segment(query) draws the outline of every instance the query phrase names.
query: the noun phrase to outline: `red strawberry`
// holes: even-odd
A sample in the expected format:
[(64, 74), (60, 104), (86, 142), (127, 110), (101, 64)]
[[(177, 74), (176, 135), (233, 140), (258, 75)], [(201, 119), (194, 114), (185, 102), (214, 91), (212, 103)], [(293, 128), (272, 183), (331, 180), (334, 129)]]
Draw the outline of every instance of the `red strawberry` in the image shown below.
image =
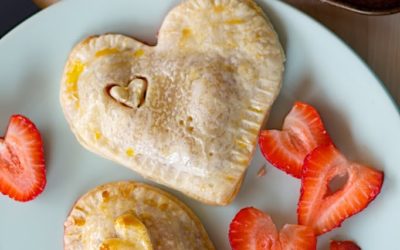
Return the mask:
[(331, 241), (330, 246), (330, 250), (361, 250), (361, 249), (358, 245), (351, 241)]
[[(383, 173), (372, 168), (348, 161), (332, 144), (319, 147), (306, 157), (304, 162), (300, 200), (298, 204), (298, 222), (302, 225), (307, 225), (314, 228), (314, 232), (318, 235), (325, 233), (340, 225), (347, 218), (363, 210), (380, 192), (383, 182)], [(331, 180), (335, 177), (344, 177), (348, 177), (346, 182), (341, 189), (332, 193), (328, 186)]]
[(316, 238), (311, 228), (305, 226), (295, 225), (285, 225), (279, 234), (270, 216), (255, 208), (250, 207), (240, 210), (231, 223), (229, 231), (229, 238), (231, 246), (233, 250), (311, 250), (316, 249)]
[(316, 245), (317, 241), (312, 228), (306, 226), (298, 225), (290, 225), (286, 224), (281, 230), (279, 235), (280, 239), (281, 246), (283, 250), (300, 250), (304, 249), (305, 250), (316, 249)]
[(21, 115), (13, 115), (10, 119), (9, 125), (5, 137), (0, 139), (0, 192), (18, 201), (28, 201), (33, 199), (42, 192), (46, 184), (45, 165), (42, 140), (39, 132), (33, 123), (27, 118)]
[(264, 156), (270, 163), (276, 167), (297, 178), (301, 178), (302, 172), (302, 167), (304, 159), (312, 150), (319, 146), (331, 143), (331, 140), (316, 109), (309, 105), (301, 102), (296, 102), (292, 109), (286, 117), (284, 121), (282, 131), (272, 130), (265, 130), (261, 132), (259, 139), (259, 145)]
[(232, 249), (233, 250), (268, 250), (273, 249), (280, 250), (281, 248), (278, 239), (278, 232), (270, 216), (255, 208), (250, 207), (240, 210), (239, 212), (234, 218), (230, 225), (229, 232), (229, 239)]

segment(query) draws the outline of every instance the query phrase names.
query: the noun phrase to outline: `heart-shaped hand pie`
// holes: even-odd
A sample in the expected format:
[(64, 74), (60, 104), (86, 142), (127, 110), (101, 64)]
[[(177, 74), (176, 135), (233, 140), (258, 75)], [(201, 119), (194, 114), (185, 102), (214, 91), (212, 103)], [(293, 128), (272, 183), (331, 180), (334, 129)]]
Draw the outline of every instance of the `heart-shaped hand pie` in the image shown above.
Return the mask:
[(178, 190), (205, 203), (223, 205), (232, 201), (239, 188), (255, 147), (259, 130), (279, 92), (283, 73), (284, 54), (275, 31), (260, 8), (252, 0), (190, 0), (184, 2), (172, 10), (166, 18), (159, 32), (158, 45), (151, 47), (123, 35), (104, 35), (87, 39), (76, 46), (69, 57), (62, 81), (61, 94), (61, 103), (68, 122), (80, 143), (93, 152), (120, 163), (136, 171), (145, 177)]
[(125, 249), (150, 250), (214, 250), (214, 247), (201, 223), (194, 213), (186, 206), (174, 197), (165, 192), (153, 187), (144, 184), (133, 182), (117, 182), (96, 187), (80, 198), (73, 207), (65, 223), (64, 240), (64, 250), (71, 250), (81, 249), (90, 250), (121, 250)]

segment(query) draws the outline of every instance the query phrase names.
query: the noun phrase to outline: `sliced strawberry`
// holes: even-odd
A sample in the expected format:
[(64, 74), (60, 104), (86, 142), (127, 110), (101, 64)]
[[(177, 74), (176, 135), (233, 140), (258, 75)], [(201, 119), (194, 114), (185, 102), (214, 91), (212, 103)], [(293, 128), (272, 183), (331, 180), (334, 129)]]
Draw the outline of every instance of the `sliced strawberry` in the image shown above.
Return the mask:
[(316, 245), (317, 241), (312, 228), (306, 226), (298, 225), (292, 225), (286, 224), (281, 230), (279, 235), (280, 239), (281, 246), (283, 250), (309, 250), (316, 249)]
[[(372, 168), (348, 161), (332, 144), (316, 148), (312, 153), (307, 156), (304, 162), (300, 200), (298, 204), (298, 222), (302, 225), (307, 225), (314, 228), (314, 232), (318, 235), (325, 233), (340, 225), (347, 218), (363, 210), (380, 192), (383, 182), (383, 173)], [(344, 177), (347, 176), (346, 183), (338, 190), (332, 193), (328, 187), (332, 179), (336, 177)]]
[(296, 225), (285, 225), (279, 234), (270, 216), (255, 208), (249, 207), (240, 210), (231, 223), (229, 231), (229, 238), (232, 250), (311, 250), (316, 249), (316, 238), (312, 229), (306, 226)]
[(230, 225), (229, 232), (229, 239), (232, 249), (233, 250), (280, 250), (280, 248), (278, 232), (270, 216), (257, 209), (252, 207), (248, 207), (241, 210), (239, 212), (234, 218)]
[(21, 115), (13, 115), (10, 119), (9, 125), (4, 139), (0, 138), (0, 192), (18, 201), (28, 201), (33, 199), (42, 192), (46, 184), (45, 165), (42, 140), (39, 132), (35, 125), (27, 118)]
[(331, 140), (316, 109), (309, 105), (301, 102), (296, 102), (284, 121), (282, 131), (272, 130), (267, 130), (261, 131), (259, 139), (259, 145), (264, 156), (270, 163), (276, 167), (297, 178), (301, 178), (304, 158), (314, 149), (319, 146), (331, 143)]
[(331, 241), (330, 246), (330, 250), (361, 250), (361, 249), (358, 245), (351, 241)]

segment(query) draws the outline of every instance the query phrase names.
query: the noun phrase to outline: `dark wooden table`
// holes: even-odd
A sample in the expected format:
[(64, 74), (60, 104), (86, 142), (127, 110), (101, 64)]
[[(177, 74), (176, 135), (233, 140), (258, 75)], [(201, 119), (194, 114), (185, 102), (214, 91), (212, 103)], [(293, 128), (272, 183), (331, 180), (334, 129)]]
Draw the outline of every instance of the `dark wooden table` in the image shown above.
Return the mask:
[(356, 51), (361, 57), (372, 69), (382, 81), (396, 102), (399, 108), (400, 102), (400, 13), (386, 16), (368, 16), (357, 14), (325, 4), (316, 0), (287, 0), (285, 1), (313, 17), (334, 32)]

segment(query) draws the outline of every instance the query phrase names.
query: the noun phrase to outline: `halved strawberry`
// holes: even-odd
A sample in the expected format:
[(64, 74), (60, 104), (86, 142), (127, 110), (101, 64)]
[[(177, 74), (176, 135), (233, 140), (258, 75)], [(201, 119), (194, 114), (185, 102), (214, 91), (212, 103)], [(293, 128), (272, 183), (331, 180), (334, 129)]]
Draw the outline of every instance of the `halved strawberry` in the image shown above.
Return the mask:
[(259, 139), (259, 145), (264, 156), (270, 163), (276, 167), (297, 178), (301, 178), (304, 158), (314, 149), (319, 146), (331, 143), (331, 140), (316, 109), (309, 105), (301, 102), (296, 102), (284, 121), (282, 131), (272, 130), (267, 130), (261, 131)]
[(330, 246), (330, 250), (361, 250), (361, 249), (358, 245), (351, 241), (331, 241)]
[(269, 215), (253, 207), (249, 207), (240, 210), (231, 223), (229, 231), (229, 238), (231, 246), (233, 250), (311, 250), (316, 249), (316, 238), (312, 229), (306, 226), (294, 225), (285, 225), (279, 234), (272, 220)]
[(286, 224), (281, 230), (279, 235), (280, 239), (281, 246), (283, 250), (307, 250), (316, 249), (317, 240), (312, 229), (312, 228), (306, 226), (298, 225), (292, 225)]
[(5, 137), (0, 139), (0, 192), (18, 201), (28, 201), (33, 199), (43, 191), (46, 183), (45, 168), (45, 164), (42, 139), (38, 130), (34, 124), (27, 118), (21, 115), (13, 115), (10, 119), (9, 125)]
[(281, 248), (279, 243), (279, 239), (278, 232), (270, 216), (257, 209), (252, 207), (241, 209), (238, 213), (234, 218), (230, 225), (229, 232), (229, 239), (232, 249), (233, 250), (280, 250)]
[[(383, 182), (383, 173), (372, 168), (348, 161), (332, 144), (316, 148), (312, 153), (307, 156), (304, 162), (300, 200), (298, 204), (298, 222), (302, 225), (307, 225), (313, 228), (316, 235), (320, 235), (340, 226), (345, 219), (363, 210), (380, 192)], [(336, 177), (347, 177), (346, 183), (338, 190), (332, 193), (329, 188), (330, 182)]]

